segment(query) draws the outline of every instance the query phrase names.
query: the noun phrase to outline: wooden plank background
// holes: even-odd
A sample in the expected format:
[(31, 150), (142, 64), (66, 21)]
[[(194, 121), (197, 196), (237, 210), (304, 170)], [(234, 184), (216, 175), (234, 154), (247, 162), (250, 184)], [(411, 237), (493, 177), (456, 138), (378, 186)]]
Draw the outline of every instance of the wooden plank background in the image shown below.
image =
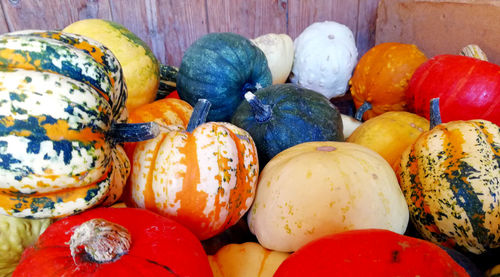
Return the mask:
[(309, 25), (315, 22), (329, 20), (347, 25), (355, 35), (360, 56), (373, 46), (375, 41), (374, 37), (376, 10), (379, 0), (214, 0), (73, 0), (0, 0), (0, 33), (26, 29), (61, 29), (75, 21), (88, 18), (102, 18), (120, 23), (144, 40), (162, 63), (179, 66), (185, 49), (199, 37), (209, 32), (235, 32), (250, 39), (267, 33), (287, 33), (294, 39)]

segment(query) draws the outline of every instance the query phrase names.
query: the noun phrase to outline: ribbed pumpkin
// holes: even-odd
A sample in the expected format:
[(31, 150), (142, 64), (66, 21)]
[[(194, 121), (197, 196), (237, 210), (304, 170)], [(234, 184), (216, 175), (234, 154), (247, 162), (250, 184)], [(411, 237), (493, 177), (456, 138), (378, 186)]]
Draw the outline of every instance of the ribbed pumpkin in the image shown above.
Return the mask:
[(500, 218), (500, 204), (498, 200), (500, 193), (500, 130), (498, 126), (488, 121), (482, 120), (473, 120), (469, 121), (454, 121), (437, 125), (429, 131), (423, 133), (402, 155), (398, 176), (410, 210), (410, 216), (414, 224), (423, 237), (436, 243), (477, 254), (483, 253), (492, 248), (500, 247), (500, 228), (498, 222)]
[(436, 245), (424, 240), (395, 233), (388, 230), (370, 229), (354, 230), (325, 236), (306, 245), (288, 257), (277, 270), (274, 276), (279, 277), (312, 276), (371, 276), (375, 277), (396, 276), (441, 276), (468, 277), (466, 270), (457, 263), (442, 249)]
[(273, 250), (288, 252), (295, 251), (310, 241), (326, 235), (354, 229), (377, 228), (390, 230), (404, 234), (408, 223), (408, 208), (393, 170), (381, 156), (368, 148), (353, 143), (326, 141), (323, 142), (306, 142), (287, 149), (275, 156), (264, 168), (259, 178), (255, 200), (248, 215), (249, 228), (263, 247)]
[(187, 227), (202, 240), (212, 237), (233, 225), (246, 213), (254, 199), (259, 167), (255, 145), (249, 134), (245, 131), (231, 124), (222, 122), (213, 122), (203, 123), (207, 114), (203, 115), (203, 104), (197, 104), (191, 118), (186, 131), (173, 131), (160, 134), (157, 138), (147, 141), (138, 143), (134, 155), (132, 173), (130, 179), (132, 205), (154, 211), (174, 219)]
[(458, 120), (482, 119), (500, 125), (500, 66), (492, 63), (474, 58), (458, 55), (438, 55), (421, 65), (415, 72), (410, 81), (406, 96), (409, 110), (424, 117), (429, 118), (429, 103), (432, 98), (439, 97), (443, 122)]
[(0, 91), (0, 146), (0, 178), (0, 213), (23, 217), (59, 217), (82, 211), (98, 204), (111, 204), (119, 198), (130, 169), (130, 165), (123, 148), (116, 143), (139, 138), (146, 139), (155, 135), (150, 124), (140, 124), (138, 129), (147, 128), (134, 134), (126, 131), (135, 126), (124, 124), (127, 120), (126, 99), (126, 87), (123, 82), (120, 64), (110, 51), (99, 43), (81, 36), (49, 31), (27, 31), (3, 34), (0, 38)]
[(338, 109), (323, 95), (311, 90), (300, 87), (294, 84), (279, 84), (260, 89), (253, 94), (249, 92), (245, 95), (246, 101), (242, 102), (233, 115), (231, 123), (249, 132), (256, 144), (259, 154), (259, 158), (262, 165), (281, 151), (301, 143), (311, 141), (344, 141), (342, 120)]
[(97, 208), (61, 219), (49, 226), (34, 245), (25, 251), (19, 264), (14, 272), (13, 276), (177, 276), (210, 277), (212, 274), (207, 256), (204, 252), (200, 242), (188, 229), (176, 222), (147, 210), (131, 208)]
[(249, 40), (240, 35), (232, 33), (209, 33), (195, 41), (184, 53), (177, 77), (177, 88), (180, 98), (195, 106), (198, 99), (206, 99), (213, 104), (207, 119), (211, 121), (229, 121), (234, 112), (243, 99), (243, 95), (248, 91), (254, 91), (259, 88), (266, 87), (272, 84), (272, 75), (267, 63), (266, 57), (262, 51)]
[(408, 83), (414, 72), (419, 66), (427, 60), (426, 56), (418, 49), (416, 45), (392, 42), (378, 44), (373, 47), (363, 55), (356, 66), (352, 77), (349, 82), (351, 92), (355, 105), (358, 110), (356, 114), (356, 119), (360, 120), (362, 119), (367, 120), (388, 111), (406, 111), (406, 102), (405, 93), (408, 87)]
[(128, 90), (128, 97), (126, 103), (127, 109), (132, 110), (139, 106), (154, 101), (156, 96), (160, 78), (159, 69), (159, 62), (147, 44), (136, 35), (120, 24), (107, 20), (94, 18), (77, 21), (65, 27), (62, 32), (75, 33), (99, 41), (113, 52), (123, 68), (123, 73)]
[(348, 137), (346, 141), (365, 146), (375, 151), (379, 154), (394, 168), (396, 163), (399, 164), (399, 160), (403, 151), (415, 141), (422, 132), (429, 130), (429, 120), (415, 114), (403, 111), (390, 111), (369, 119), (362, 124)]
[(240, 244), (229, 244), (223, 247), (213, 255), (208, 256), (214, 277), (239, 277), (243, 276), (266, 277), (272, 277), (274, 273), (279, 266), (289, 255), (289, 253), (269, 250), (254, 242), (247, 242)]

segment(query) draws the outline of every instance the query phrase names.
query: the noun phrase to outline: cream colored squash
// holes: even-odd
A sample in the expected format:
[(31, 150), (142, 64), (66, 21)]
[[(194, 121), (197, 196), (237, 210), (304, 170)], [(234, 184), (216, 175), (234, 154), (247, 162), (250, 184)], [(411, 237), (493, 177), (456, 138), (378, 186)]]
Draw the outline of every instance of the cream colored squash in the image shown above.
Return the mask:
[(51, 221), (50, 219), (25, 219), (4, 215), (0, 215), (0, 276), (10, 276), (17, 265), (25, 248), (33, 244), (38, 238), (41, 233), (50, 225)]
[(285, 252), (273, 251), (266, 249), (259, 244), (254, 242), (248, 242), (240, 244), (230, 244), (226, 245), (217, 251), (214, 255), (208, 256), (214, 277), (240, 277), (244, 276), (261, 277), (272, 277), (279, 266), (290, 254)]
[(289, 35), (285, 34), (280, 34), (270, 33), (258, 37), (252, 40), (251, 41), (259, 48), (263, 51), (267, 59), (269, 67), (271, 71), (273, 82), (273, 84), (281, 84), (286, 82), (291, 71), (294, 57), (294, 48), (293, 41)]
[(344, 114), (341, 114), (341, 117), (343, 125), (343, 130), (344, 138), (348, 138), (362, 123), (363, 122), (359, 121), (352, 117)]
[(314, 90), (324, 95), (328, 98), (338, 97), (344, 95), (347, 90), (349, 80), (353, 70), (357, 62), (358, 53), (352, 31), (345, 25), (333, 21), (315, 22), (308, 27), (294, 40), (294, 51), (295, 55), (292, 70), (293, 75), (291, 81), (306, 88)]
[(260, 176), (255, 200), (248, 215), (249, 228), (263, 247), (273, 250), (286, 252), (295, 251), (310, 241), (326, 235), (349, 230), (370, 228), (385, 229), (401, 234), (405, 232), (409, 218), (408, 208), (394, 172), (388, 163), (377, 153), (365, 147), (352, 143), (328, 141), (324, 142), (309, 142), (296, 145), (283, 151), (273, 158), (264, 168)]

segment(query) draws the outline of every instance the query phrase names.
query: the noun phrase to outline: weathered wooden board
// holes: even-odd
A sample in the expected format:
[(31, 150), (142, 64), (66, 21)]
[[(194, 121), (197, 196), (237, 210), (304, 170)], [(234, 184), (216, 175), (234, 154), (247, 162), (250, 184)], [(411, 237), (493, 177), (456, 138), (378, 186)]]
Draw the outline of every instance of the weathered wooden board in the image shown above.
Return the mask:
[(347, 25), (353, 32), (357, 41), (360, 56), (373, 45), (375, 8), (379, 0), (258, 0), (251, 1), (243, 0), (200, 0), (178, 1), (150, 0), (1, 0), (0, 33), (25, 29), (61, 29), (75, 21), (88, 18), (102, 18), (118, 22), (136, 34), (148, 44), (162, 63), (179, 66), (184, 52), (196, 39), (209, 32), (234, 32), (250, 38), (269, 33), (287, 33), (294, 39), (310, 24), (319, 21), (331, 20)]
[(413, 0), (381, 0), (376, 27), (376, 43), (393, 41), (415, 44), (429, 57), (441, 54), (458, 54), (463, 47), (469, 44), (478, 44), (487, 55), (490, 61), (500, 65), (500, 35), (496, 27), (500, 25), (500, 1), (470, 0), (423, 1)]

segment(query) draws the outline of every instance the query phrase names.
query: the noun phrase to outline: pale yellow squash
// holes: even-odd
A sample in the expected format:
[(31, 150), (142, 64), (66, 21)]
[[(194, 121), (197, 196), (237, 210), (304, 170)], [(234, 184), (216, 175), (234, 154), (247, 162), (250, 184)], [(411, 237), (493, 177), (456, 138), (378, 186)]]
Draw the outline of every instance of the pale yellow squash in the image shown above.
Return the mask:
[(248, 242), (240, 244), (230, 244), (226, 245), (217, 251), (214, 255), (208, 256), (211, 268), (215, 277), (240, 277), (244, 276), (261, 277), (272, 277), (274, 273), (282, 262), (291, 254), (288, 253), (269, 250), (254, 242)]
[(394, 172), (388, 163), (377, 153), (363, 146), (351, 143), (327, 141), (323, 142), (310, 142), (299, 144), (285, 150), (274, 157), (264, 168), (259, 178), (255, 200), (248, 215), (249, 228), (263, 247), (273, 250), (287, 252), (294, 251), (313, 240), (326, 235), (349, 230), (370, 228), (387, 229), (401, 234), (405, 232), (409, 218), (408, 208)]

